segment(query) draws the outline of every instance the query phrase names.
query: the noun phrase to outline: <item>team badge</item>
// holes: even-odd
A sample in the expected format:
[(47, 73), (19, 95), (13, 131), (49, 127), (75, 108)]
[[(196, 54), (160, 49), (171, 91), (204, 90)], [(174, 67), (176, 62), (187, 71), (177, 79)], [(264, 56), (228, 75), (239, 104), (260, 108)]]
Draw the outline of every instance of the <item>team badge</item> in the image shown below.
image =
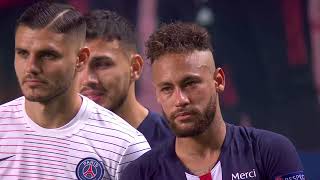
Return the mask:
[(104, 168), (103, 164), (96, 159), (94, 158), (89, 157), (89, 158), (82, 159), (78, 164), (76, 168), (76, 175), (79, 180), (100, 180), (103, 178), (104, 174)]

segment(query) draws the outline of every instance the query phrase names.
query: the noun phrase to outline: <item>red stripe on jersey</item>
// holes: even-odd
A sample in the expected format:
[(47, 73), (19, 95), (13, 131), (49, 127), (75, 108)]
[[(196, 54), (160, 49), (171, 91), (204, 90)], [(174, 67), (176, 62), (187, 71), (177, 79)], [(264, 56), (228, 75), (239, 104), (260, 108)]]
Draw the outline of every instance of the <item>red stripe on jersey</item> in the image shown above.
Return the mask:
[(207, 174), (200, 176), (200, 180), (212, 180), (211, 172), (208, 172)]

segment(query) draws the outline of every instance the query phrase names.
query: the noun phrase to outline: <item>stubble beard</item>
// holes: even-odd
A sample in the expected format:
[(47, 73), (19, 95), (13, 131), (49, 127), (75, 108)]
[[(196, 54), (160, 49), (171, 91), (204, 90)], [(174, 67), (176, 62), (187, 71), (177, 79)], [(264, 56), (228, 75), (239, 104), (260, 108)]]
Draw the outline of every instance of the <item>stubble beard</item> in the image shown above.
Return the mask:
[(109, 108), (106, 108), (113, 112), (117, 114), (118, 113), (120, 109), (123, 105), (127, 98), (127, 94), (124, 94), (120, 95), (118, 99), (111, 104)]
[(70, 88), (73, 80), (69, 80), (59, 86), (55, 88), (50, 87), (49, 86), (48, 91), (51, 91), (46, 95), (37, 95), (39, 96), (28, 95), (22, 91), (23, 94), (28, 101), (34, 102), (38, 102), (42, 104), (47, 104), (54, 100), (56, 98), (65, 94)]
[(194, 126), (193, 128), (185, 129), (180, 128), (178, 124), (175, 122), (173, 118), (171, 118), (162, 110), (165, 116), (169, 122), (169, 125), (172, 130), (177, 137), (193, 137), (197, 136), (201, 134), (208, 129), (212, 122), (213, 122), (215, 114), (216, 114), (216, 104), (215, 96), (211, 96), (209, 102), (206, 107), (203, 113), (202, 113), (196, 109), (192, 109), (192, 114), (194, 121)]

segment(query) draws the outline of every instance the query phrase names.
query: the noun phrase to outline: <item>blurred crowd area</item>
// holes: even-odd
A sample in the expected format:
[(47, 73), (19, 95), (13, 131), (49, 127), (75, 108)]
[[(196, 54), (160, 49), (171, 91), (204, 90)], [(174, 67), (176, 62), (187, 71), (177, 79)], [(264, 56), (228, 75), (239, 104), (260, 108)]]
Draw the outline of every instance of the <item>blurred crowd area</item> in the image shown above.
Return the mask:
[[(225, 69), (227, 85), (221, 101), (225, 120), (230, 123), (256, 127), (271, 130), (285, 135), (295, 144), (299, 151), (315, 153), (320, 152), (320, 108), (319, 104), (320, 92), (320, 0), (259, 0), (255, 1), (247, 0), (234, 1), (229, 0), (82, 0), (67, 0), (59, 2), (69, 3), (80, 9), (84, 13), (93, 9), (107, 9), (116, 11), (131, 21), (136, 27), (140, 52), (144, 54), (144, 43), (150, 33), (162, 23), (168, 23), (176, 21), (195, 22), (207, 28), (211, 34), (214, 47), (214, 56), (217, 64)], [(16, 19), (27, 6), (31, 4), (36, 0), (0, 0), (0, 19), (1, 25), (0, 42), (0, 102), (3, 103), (21, 95), (17, 84), (13, 66), (14, 54), (14, 28)], [(150, 109), (162, 112), (155, 100), (150, 78), (150, 64), (147, 60), (143, 75), (137, 87), (139, 98)]]

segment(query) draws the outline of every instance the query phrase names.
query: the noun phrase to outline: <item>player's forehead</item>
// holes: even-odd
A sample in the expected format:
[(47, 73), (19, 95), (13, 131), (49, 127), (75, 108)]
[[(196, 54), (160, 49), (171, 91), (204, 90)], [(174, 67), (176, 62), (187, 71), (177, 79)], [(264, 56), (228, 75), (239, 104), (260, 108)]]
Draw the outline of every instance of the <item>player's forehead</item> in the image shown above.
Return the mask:
[(127, 60), (129, 52), (125, 52), (127, 51), (122, 47), (120, 42), (117, 40), (107, 41), (103, 39), (93, 39), (95, 40), (86, 41), (86, 48), (87, 46), (90, 50), (90, 59), (92, 58), (103, 57), (107, 57), (111, 59), (112, 60), (116, 60), (120, 61), (123, 60)]
[(154, 71), (159, 71), (157, 70), (161, 69), (161, 71), (167, 71), (169, 70), (176, 71), (184, 69), (189, 69), (206, 68), (212, 70), (215, 68), (213, 57), (211, 51), (198, 51), (197, 50), (187, 53), (168, 53), (161, 56), (157, 59), (156, 59), (152, 65)]
[(86, 46), (94, 48), (98, 48), (115, 49), (120, 48), (120, 41), (116, 40), (106, 40), (103, 38), (96, 38), (94, 39), (86, 40), (85, 45), (86, 43)]
[(17, 29), (15, 37), (15, 41), (16, 45), (20, 45), (29, 46), (35, 44), (43, 44), (41, 43), (48, 44), (63, 44), (66, 42), (67, 42), (65, 34), (60, 33), (56, 33), (51, 31), (47, 29), (33, 29), (26, 26), (19, 26)]
[(200, 78), (212, 74), (214, 71), (214, 66), (212, 54), (210, 51), (197, 51), (192, 53), (182, 54), (183, 53), (176, 54), (172, 54), (172, 53), (162, 56), (154, 62), (152, 66), (152, 70), (153, 80), (155, 84), (166, 82), (178, 82), (186, 80), (184, 79)]

